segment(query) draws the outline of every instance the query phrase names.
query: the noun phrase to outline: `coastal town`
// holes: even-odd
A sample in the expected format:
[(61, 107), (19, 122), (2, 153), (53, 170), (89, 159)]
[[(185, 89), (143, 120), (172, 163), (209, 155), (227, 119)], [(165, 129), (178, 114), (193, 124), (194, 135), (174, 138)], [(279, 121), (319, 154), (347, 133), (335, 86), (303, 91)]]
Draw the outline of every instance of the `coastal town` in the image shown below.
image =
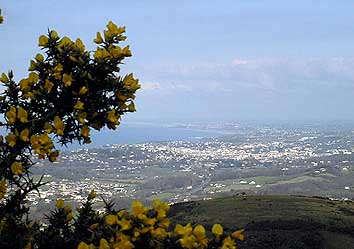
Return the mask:
[(354, 199), (354, 186), (351, 180), (354, 175), (354, 132), (350, 129), (335, 130), (285, 129), (264, 127), (266, 128), (234, 128), (234, 132), (214, 138), (206, 138), (189, 141), (148, 142), (135, 144), (108, 144), (95, 148), (87, 148), (63, 152), (58, 161), (51, 163), (40, 160), (33, 169), (33, 173), (49, 183), (41, 188), (39, 192), (31, 194), (27, 199), (34, 205), (51, 205), (55, 199), (60, 198), (79, 203), (85, 201), (90, 190), (94, 190), (103, 198), (97, 198), (97, 202), (102, 203), (103, 200), (113, 200), (123, 207), (129, 200), (138, 199), (148, 202), (154, 199), (162, 199), (171, 203), (181, 202), (199, 199), (207, 199), (225, 195), (258, 194), (274, 194), (319, 195), (331, 198)]

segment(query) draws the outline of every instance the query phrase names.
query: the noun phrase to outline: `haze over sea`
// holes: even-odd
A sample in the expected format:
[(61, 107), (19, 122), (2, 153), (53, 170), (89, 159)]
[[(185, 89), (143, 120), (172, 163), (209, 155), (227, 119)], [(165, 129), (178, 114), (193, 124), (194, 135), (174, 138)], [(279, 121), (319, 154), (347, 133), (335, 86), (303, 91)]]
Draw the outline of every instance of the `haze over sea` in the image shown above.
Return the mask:
[(221, 131), (208, 130), (204, 130), (189, 128), (181, 128), (169, 125), (150, 123), (123, 123), (114, 131), (106, 129), (99, 133), (95, 132), (92, 133), (92, 143), (88, 145), (81, 146), (77, 144), (70, 145), (67, 149), (72, 150), (83, 148), (90, 148), (97, 147), (108, 144), (131, 144), (148, 142), (167, 141), (173, 141), (177, 140), (179, 141), (196, 140), (206, 138), (211, 138), (219, 136), (225, 133)]

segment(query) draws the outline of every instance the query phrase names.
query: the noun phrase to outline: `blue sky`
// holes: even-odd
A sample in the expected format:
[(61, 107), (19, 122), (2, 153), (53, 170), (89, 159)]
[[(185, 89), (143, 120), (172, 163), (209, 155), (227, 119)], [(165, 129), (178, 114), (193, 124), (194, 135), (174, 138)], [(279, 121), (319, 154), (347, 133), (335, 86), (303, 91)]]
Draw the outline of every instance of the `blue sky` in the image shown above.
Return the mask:
[(51, 28), (72, 38), (81, 37), (89, 48), (94, 48), (92, 41), (96, 31), (102, 30), (109, 20), (127, 26), (128, 44), (132, 46), (133, 56), (123, 67), (123, 71), (128, 72), (133, 71), (141, 81), (142, 87), (137, 98), (138, 112), (129, 116), (128, 120), (158, 121), (283, 120), (316, 120), (353, 119), (354, 95), (354, 1), (310, 0), (289, 1), (261, 0), (225, 0), (211, 1), (187, 0), (172, 1), (160, 0), (138, 1), (73, 1), (5, 0), (0, 3), (6, 19), (4, 25), (0, 26), (0, 71), (14, 70), (18, 78), (25, 76), (29, 61), (38, 51), (38, 36)]

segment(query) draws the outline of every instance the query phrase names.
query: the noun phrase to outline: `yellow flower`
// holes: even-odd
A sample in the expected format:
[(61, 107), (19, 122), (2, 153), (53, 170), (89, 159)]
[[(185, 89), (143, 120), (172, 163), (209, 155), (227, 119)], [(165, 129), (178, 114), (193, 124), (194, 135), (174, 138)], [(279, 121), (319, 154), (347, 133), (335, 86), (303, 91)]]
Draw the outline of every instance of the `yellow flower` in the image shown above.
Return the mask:
[(135, 91), (140, 88), (140, 86), (137, 79), (134, 79), (133, 74), (128, 74), (130, 75), (125, 76), (123, 80), (123, 82), (124, 86), (130, 90)]
[(20, 132), (20, 139), (25, 142), (28, 142), (29, 140), (29, 129), (25, 128), (27, 129), (25, 129)]
[(44, 36), (46, 35), (41, 35), (39, 38), (39, 42), (38, 46), (45, 47), (47, 46), (49, 41), (48, 37)]
[(131, 205), (131, 208), (134, 216), (139, 217), (137, 218), (142, 219), (146, 218), (145, 214), (148, 210), (148, 208), (144, 207), (144, 205), (139, 201), (133, 201)]
[(185, 226), (183, 226), (179, 224), (177, 224), (174, 230), (174, 232), (178, 235), (183, 236), (187, 236), (191, 234), (193, 230), (193, 229), (190, 223), (189, 223)]
[(85, 112), (80, 112), (77, 116), (77, 118), (75, 118), (79, 121), (78, 122), (82, 124), (85, 123), (85, 120), (87, 116), (87, 113)]
[(28, 114), (26, 110), (21, 107), (18, 110), (17, 114), (17, 118), (23, 123), (29, 122), (28, 121)]
[(53, 127), (52, 126), (49, 122), (45, 122), (44, 126), (45, 132), (49, 134), (53, 131)]
[(120, 221), (118, 219), (118, 223), (121, 227), (120, 229), (121, 231), (128, 230), (131, 228), (131, 224), (129, 220), (123, 219)]
[(110, 57), (110, 55), (108, 51), (106, 49), (102, 48), (98, 48), (95, 52), (94, 55), (94, 59), (98, 61), (100, 61), (108, 57)]
[(119, 118), (119, 117), (120, 116), (116, 115), (116, 111), (114, 109), (108, 112), (107, 113), (107, 118), (109, 122), (116, 124), (118, 124)]
[(84, 95), (86, 92), (87, 94), (88, 88), (84, 86), (82, 87), (81, 87), (79, 91), (79, 95)]
[(61, 78), (61, 74), (63, 70), (63, 66), (60, 64), (59, 64), (55, 66), (53, 70), (53, 76), (55, 79), (59, 79)]
[(100, 32), (97, 32), (96, 37), (94, 40), (94, 41), (96, 44), (100, 44), (103, 43), (103, 40)]
[(28, 79), (22, 79), (21, 81), (20, 79), (19, 85), (20, 83), (20, 88), (22, 91), (27, 90), (27, 89), (29, 86), (29, 84)]
[(118, 217), (116, 215), (110, 214), (106, 216), (105, 217), (105, 223), (110, 226), (116, 224), (117, 224), (118, 220)]
[(8, 123), (11, 124), (15, 123), (16, 119), (16, 108), (12, 106), (11, 108), (10, 106), (10, 110), (6, 112), (6, 116), (8, 120)]
[(124, 56), (128, 57), (132, 56), (132, 55), (129, 45), (127, 45), (127, 46), (123, 48), (122, 53), (123, 51)]
[(85, 125), (81, 130), (81, 135), (86, 138), (89, 137), (90, 133), (89, 135), (90, 130), (88, 126)]
[(63, 74), (63, 82), (66, 87), (71, 86), (71, 85), (73, 81), (73, 80), (72, 76), (67, 74)]
[(244, 233), (243, 235), (244, 229), (240, 229), (242, 230), (238, 230), (232, 233), (231, 236), (236, 239), (243, 241), (244, 239)]
[(166, 216), (166, 211), (164, 210), (159, 210), (158, 212), (157, 219), (160, 220), (164, 219)]
[(28, 81), (28, 82), (34, 84), (38, 82), (39, 78), (38, 74), (34, 73), (36, 72), (32, 72), (29, 74)]
[(64, 47), (68, 47), (72, 45), (73, 44), (72, 40), (68, 37), (64, 36), (66, 37), (64, 37), (60, 40), (59, 45), (60, 48)]
[(219, 224), (214, 224), (212, 228), (212, 233), (217, 236), (221, 236), (223, 233), (223, 227)]
[(35, 59), (39, 62), (43, 62), (44, 60), (44, 56), (41, 54), (37, 54), (35, 57)]
[(80, 242), (80, 243), (77, 248), (78, 249), (89, 249), (89, 246), (84, 242)]
[(205, 236), (205, 232), (206, 232), (204, 227), (201, 225), (197, 225), (193, 230), (193, 234), (199, 239), (204, 238)]
[(73, 215), (70, 211), (70, 213), (68, 213), (66, 217), (66, 221), (71, 221), (73, 219)]
[(72, 208), (71, 205), (67, 205), (64, 207), (64, 211), (67, 213), (68, 213), (72, 212)]
[(75, 103), (74, 109), (81, 110), (85, 109), (84, 108), (84, 103), (79, 100), (77, 100), (76, 105)]
[(95, 191), (93, 190), (91, 190), (90, 195), (89, 193), (88, 199), (91, 200), (95, 198), (96, 198), (97, 195)]
[(131, 112), (135, 112), (136, 110), (135, 105), (132, 101), (128, 106), (128, 110)]
[(110, 247), (106, 239), (102, 238), (101, 237), (100, 242), (99, 249), (110, 249)]
[(54, 39), (55, 39), (59, 38), (58, 33), (56, 31), (52, 30), (50, 32), (50, 37)]
[(19, 175), (23, 173), (23, 167), (21, 162), (20, 162), (14, 161), (16, 162), (13, 162), (11, 166), (11, 170), (14, 175)]
[(48, 92), (50, 92), (54, 85), (54, 84), (47, 79), (45, 80), (44, 89)]
[(7, 191), (7, 186), (5, 178), (4, 180), (3, 178), (0, 182), (0, 200), (3, 199)]
[(156, 228), (158, 229), (153, 230), (151, 233), (152, 236), (158, 239), (162, 239), (166, 237), (167, 235), (167, 233), (165, 229), (161, 228)]
[(146, 225), (153, 226), (156, 222), (156, 218), (147, 218), (144, 222)]
[(10, 147), (14, 147), (16, 144), (16, 135), (15, 135), (11, 133), (6, 136), (6, 140), (8, 144)]
[(5, 73), (2, 73), (0, 79), (1, 82), (4, 83), (8, 83), (10, 81), (8, 77)]
[(59, 151), (57, 149), (56, 151), (50, 152), (48, 156), (49, 161), (52, 162), (56, 161), (56, 160), (59, 155)]
[(236, 249), (236, 245), (234, 240), (230, 238), (232, 237), (229, 236), (227, 237), (223, 240), (223, 243), (221, 249)]
[(64, 200), (63, 199), (59, 199), (55, 201), (57, 202), (55, 204), (56, 208), (61, 209), (64, 207)]
[(180, 239), (179, 240), (179, 241), (182, 246), (182, 247), (190, 249), (193, 248), (197, 248), (199, 247), (195, 247), (196, 241), (195, 242), (195, 238), (192, 234), (191, 236), (186, 236)]
[(111, 45), (109, 48), (109, 51), (114, 58), (118, 58), (122, 56), (123, 54), (123, 50), (120, 48), (122, 47), (116, 46)]
[(116, 35), (118, 31), (118, 28), (116, 24), (115, 24), (111, 21), (109, 21), (109, 22), (106, 26), (110, 32), (114, 35)]
[(170, 224), (170, 220), (167, 218), (165, 218), (161, 220), (158, 225), (160, 225), (158, 226), (166, 229), (168, 228)]
[(85, 46), (82, 41), (82, 40), (78, 38), (75, 43), (76, 46), (80, 52), (84, 52), (85, 50)]
[(30, 61), (30, 67), (29, 65), (28, 71), (35, 71), (37, 68), (37, 63), (33, 60)]
[(164, 211), (165, 213), (169, 211), (170, 207), (168, 204), (168, 203), (163, 202), (159, 200), (153, 200), (153, 201), (152, 205), (155, 211), (158, 212)]
[(56, 131), (56, 134), (59, 135), (64, 135), (64, 132), (63, 132), (65, 128), (64, 122), (61, 120), (59, 116), (55, 116), (54, 119), (54, 127)]

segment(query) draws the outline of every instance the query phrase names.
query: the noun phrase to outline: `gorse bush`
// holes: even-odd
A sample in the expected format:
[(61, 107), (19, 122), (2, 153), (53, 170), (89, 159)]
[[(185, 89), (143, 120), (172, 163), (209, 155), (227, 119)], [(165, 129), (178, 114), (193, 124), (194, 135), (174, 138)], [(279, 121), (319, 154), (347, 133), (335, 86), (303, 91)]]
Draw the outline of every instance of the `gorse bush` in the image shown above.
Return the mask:
[[(112, 203), (106, 201), (105, 212), (101, 213), (93, 209), (93, 199), (97, 197), (93, 190), (83, 205), (75, 211), (62, 200), (57, 200), (55, 209), (47, 215), (47, 224), (32, 220), (29, 215), (29, 206), (25, 199), (30, 192), (37, 191), (44, 183), (42, 178), (36, 182), (31, 175), (31, 168), (34, 164), (33, 157), (54, 162), (60, 154), (56, 144), (66, 145), (73, 142), (91, 143), (90, 134), (92, 129), (99, 130), (103, 128), (114, 129), (120, 124), (121, 117), (126, 113), (135, 111), (134, 101), (136, 91), (141, 87), (132, 74), (120, 75), (120, 66), (125, 58), (132, 55), (129, 46), (120, 45), (126, 40), (125, 27), (119, 27), (110, 21), (102, 34), (98, 32), (94, 41), (97, 45), (95, 51), (87, 51), (83, 42), (79, 38), (74, 41), (67, 37), (61, 37), (54, 29), (39, 37), (39, 47), (43, 50), (30, 61), (28, 77), (15, 82), (13, 71), (1, 74), (0, 79), (4, 89), (0, 95), (0, 112), (3, 117), (0, 124), (8, 133), (0, 138), (0, 248), (103, 248), (236, 248), (235, 239), (243, 239), (242, 231), (237, 231), (229, 236), (224, 234), (222, 226), (217, 223), (208, 233), (202, 225), (177, 225), (174, 229), (170, 228), (170, 222), (166, 215), (169, 209), (168, 205), (159, 201), (155, 201), (151, 210), (135, 200), (132, 204), (132, 211), (122, 210), (114, 210)], [(0, 13), (0, 24), (4, 20)]]

